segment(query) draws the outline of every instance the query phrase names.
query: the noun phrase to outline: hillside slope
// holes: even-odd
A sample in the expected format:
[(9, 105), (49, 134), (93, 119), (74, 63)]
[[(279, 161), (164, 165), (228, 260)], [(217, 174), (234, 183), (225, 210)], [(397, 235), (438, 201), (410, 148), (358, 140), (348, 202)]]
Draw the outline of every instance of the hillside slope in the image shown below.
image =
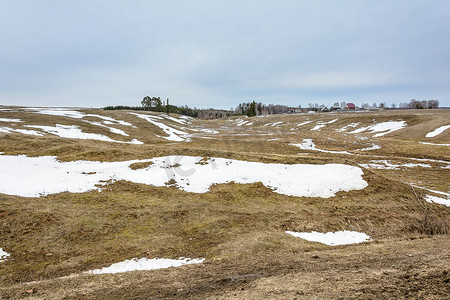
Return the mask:
[[(0, 107), (0, 258), (0, 294), (3, 299), (33, 297), (39, 299), (84, 298), (184, 298), (205, 299), (280, 298), (420, 298), (443, 299), (450, 293), (449, 281), (450, 147), (450, 110), (420, 110), (282, 115), (259, 117), (234, 117), (210, 121), (160, 113), (67, 108)], [(164, 258), (179, 262), (185, 258), (198, 259), (198, 263), (164, 269), (98, 275), (88, 272), (133, 259)], [(333, 246), (289, 235), (286, 231), (299, 233), (358, 232), (370, 237), (361, 243)]]

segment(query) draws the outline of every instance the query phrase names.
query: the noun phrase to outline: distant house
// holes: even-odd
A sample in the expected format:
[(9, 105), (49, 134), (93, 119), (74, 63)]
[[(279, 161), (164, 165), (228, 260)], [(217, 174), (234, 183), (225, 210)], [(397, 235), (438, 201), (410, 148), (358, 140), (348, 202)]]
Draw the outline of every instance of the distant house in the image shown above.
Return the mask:
[(301, 107), (295, 108), (297, 107), (290, 107), (289, 109), (288, 107), (287, 113), (290, 114), (294, 114), (301, 113), (303, 112)]
[(334, 103), (330, 108), (330, 111), (333, 111), (340, 110), (341, 107), (340, 106), (338, 102)]
[(327, 108), (329, 107), (323, 106), (319, 108), (320, 112), (328, 112), (331, 111)]
[(347, 103), (346, 111), (347, 110), (355, 110), (356, 108), (355, 104), (351, 103)]

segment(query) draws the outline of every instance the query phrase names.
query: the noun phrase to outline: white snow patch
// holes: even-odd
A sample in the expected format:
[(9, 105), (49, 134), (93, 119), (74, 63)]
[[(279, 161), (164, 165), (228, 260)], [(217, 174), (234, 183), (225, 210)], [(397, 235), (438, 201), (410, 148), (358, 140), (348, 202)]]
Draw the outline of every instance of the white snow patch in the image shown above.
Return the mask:
[(280, 125), (284, 122), (280, 121), (278, 122), (274, 122), (276, 123), (271, 124), (271, 127), (276, 127), (274, 126)]
[(130, 113), (139, 117), (140, 118), (144, 119), (156, 126), (162, 129), (168, 136), (162, 138), (173, 141), (185, 141), (185, 138), (189, 137), (189, 133), (174, 128), (157, 121), (154, 120), (155, 116), (143, 114), (134, 113)]
[(51, 126), (29, 125), (25, 125), (25, 127), (37, 128), (47, 132), (58, 136), (63, 138), (82, 139), (87, 139), (103, 141), (121, 143), (142, 144), (142, 142), (134, 139), (130, 142), (126, 142), (114, 140), (104, 135), (93, 133), (86, 133), (81, 130), (78, 126), (74, 125), (66, 125), (56, 124), (56, 126)]
[[(56, 193), (66, 191), (75, 193), (97, 189), (108, 180), (123, 180), (155, 186), (166, 186), (167, 182), (174, 178), (176, 187), (187, 192), (204, 193), (208, 191), (211, 185), (233, 182), (245, 184), (249, 183), (260, 182), (280, 194), (301, 197), (319, 197), (326, 198), (333, 197), (338, 191), (363, 190), (368, 184), (362, 178), (363, 172), (361, 168), (342, 164), (328, 164), (322, 165), (300, 164), (291, 165), (283, 164), (268, 164), (220, 158), (211, 158), (207, 164), (199, 164), (203, 157), (177, 156), (159, 157), (146, 160), (138, 160), (119, 162), (76, 161), (68, 162), (61, 162), (50, 156), (38, 157), (14, 156), (0, 155), (0, 183), (0, 193), (30, 197)], [(136, 162), (150, 162), (154, 163), (145, 169), (132, 170), (129, 165)]]
[(353, 128), (357, 127), (360, 123), (358, 122), (356, 123), (351, 123), (339, 129), (336, 129), (336, 131), (341, 132), (343, 132), (349, 129), (349, 128)]
[(206, 133), (214, 134), (218, 134), (219, 132), (215, 130), (203, 128), (199, 130), (202, 131)]
[[(126, 143), (140, 145), (144, 144), (143, 142), (136, 139), (133, 139), (129, 142), (124, 142)], [(116, 142), (118, 142), (117, 140)]]
[(316, 146), (312, 140), (313, 139), (303, 139), (303, 143), (297, 144), (292, 143), (291, 145), (299, 147), (301, 149), (306, 150), (310, 150), (322, 152), (326, 153), (343, 154), (351, 155), (352, 154), (346, 151), (339, 151), (325, 150), (316, 148)]
[[(106, 128), (110, 130), (110, 132), (117, 134), (119, 134), (125, 136), (130, 136), (127, 133), (120, 129), (115, 128), (107, 126), (99, 122), (91, 121), (84, 121), (86, 122), (97, 126)], [(108, 122), (110, 123), (112, 122), (106, 121), (102, 123)]]
[(423, 187), (412, 184), (409, 184), (417, 188), (423, 189), (434, 193), (442, 195), (449, 199), (450, 199), (450, 193), (442, 192), (443, 191), (438, 191)]
[(131, 123), (121, 120), (117, 120), (111, 117), (94, 114), (86, 114), (86, 113), (74, 110), (70, 110), (59, 108), (50, 109), (48, 108), (29, 108), (27, 109), (33, 110), (40, 114), (43, 114), (57, 116), (62, 116), (72, 118), (81, 119), (85, 117), (94, 117), (102, 119), (106, 121), (117, 123), (121, 125), (127, 126), (134, 127)]
[(371, 237), (364, 233), (353, 231), (348, 231), (343, 231), (332, 232), (322, 233), (313, 231), (308, 233), (309, 232), (299, 232), (285, 231), (290, 235), (304, 239), (309, 241), (322, 243), (331, 246), (364, 243), (363, 242), (371, 241)]
[(183, 119), (188, 121), (192, 121), (195, 119), (192, 117), (183, 115), (178, 118)]
[(435, 143), (423, 142), (419, 142), (419, 143), (428, 145), (441, 146), (450, 146), (450, 144), (441, 144)]
[(37, 128), (47, 132), (64, 138), (83, 139), (88, 139), (113, 142), (115, 141), (110, 138), (100, 134), (82, 132), (82, 130), (78, 126), (74, 125), (66, 125), (56, 124), (56, 126), (51, 126), (29, 125), (25, 125), (26, 127)]
[(15, 129), (12, 131), (16, 132), (29, 135), (39, 136), (43, 136), (44, 134), (41, 132), (40, 132), (33, 130), (19, 129)]
[(10, 255), (10, 254), (6, 252), (1, 248), (0, 249), (0, 262), (1, 262), (7, 259)]
[(430, 203), (436, 203), (441, 204), (446, 206), (450, 206), (450, 198), (445, 199), (445, 198), (438, 197), (429, 195), (426, 195), (425, 200)]
[(338, 119), (337, 117), (336, 119), (326, 122), (326, 124), (331, 124), (337, 121)]
[(0, 118), (0, 122), (12, 122), (10, 123), (19, 122), (25, 122), (20, 119), (12, 119), (4, 118)]
[(236, 126), (241, 126), (249, 122), (250, 121), (239, 119), (238, 119), (236, 123)]
[(301, 123), (300, 122), (297, 126), (296, 124), (296, 127), (299, 127), (307, 124), (313, 122), (311, 121), (306, 121)]
[(416, 167), (431, 168), (431, 165), (418, 163), (416, 164), (412, 163), (400, 164), (393, 164), (387, 160), (371, 160), (371, 163), (365, 164), (358, 164), (361, 166), (365, 168), (378, 169), (397, 170), (403, 168), (411, 168)]
[(437, 163), (450, 164), (450, 162), (448, 161), (441, 160), (429, 159), (413, 158), (407, 157), (403, 157), (406, 159), (418, 161), (424, 161), (433, 162)]
[(411, 183), (410, 185), (414, 187), (426, 190), (430, 192), (438, 194), (443, 196), (444, 197), (439, 197), (430, 195), (426, 195), (426, 196), (424, 199), (428, 202), (432, 203), (436, 203), (448, 206), (450, 206), (450, 193), (442, 192), (443, 191), (438, 191), (423, 187), (415, 185)]
[(381, 146), (374, 144), (370, 147), (364, 148), (363, 149), (359, 149), (359, 151), (367, 151), (381, 149)]
[(73, 110), (69, 110), (61, 108), (47, 109), (49, 108), (27, 108), (30, 110), (36, 111), (36, 113), (49, 115), (56, 116), (62, 116), (67, 117), (80, 119), (87, 115), (83, 113), (78, 111)]
[(167, 119), (178, 123), (184, 125), (186, 125), (187, 121), (187, 120), (183, 118), (184, 119), (178, 119), (174, 117), (167, 115), (160, 115), (163, 117)]
[(336, 119), (326, 122), (320, 121), (316, 124), (319, 124), (317, 125), (310, 130), (314, 130), (313, 131), (319, 130), (324, 127), (328, 124), (331, 124), (337, 121), (338, 119), (337, 117)]
[(317, 125), (310, 130), (314, 131), (319, 130), (327, 125), (323, 124), (320, 124), (318, 125)]
[(128, 134), (123, 131), (123, 130), (111, 127), (108, 127), (108, 128), (112, 133), (119, 134), (125, 136), (129, 136)]
[(379, 132), (372, 137), (379, 137), (401, 129), (407, 126), (406, 122), (404, 121), (387, 121), (389, 122), (384, 122), (377, 124), (365, 127), (360, 128), (350, 132), (351, 133), (360, 133), (365, 131), (369, 131), (373, 133), (377, 132)]
[(431, 132), (427, 133), (425, 137), (430, 138), (430, 137), (434, 137), (440, 134), (446, 130), (450, 128), (450, 125), (444, 125), (446, 126), (442, 126), (438, 128)]
[(134, 258), (130, 260), (126, 260), (122, 262), (112, 264), (111, 266), (100, 269), (97, 269), (86, 272), (86, 273), (97, 274), (110, 274), (127, 272), (134, 271), (151, 270), (168, 268), (173, 267), (179, 267), (185, 265), (194, 264), (198, 264), (204, 262), (204, 258), (197, 259), (183, 258), (176, 259), (154, 258), (155, 259), (142, 258), (140, 259)]
[(7, 127), (0, 127), (0, 132), (7, 133), (16, 132), (29, 135), (39, 136), (43, 136), (44, 134), (40, 132), (32, 130), (19, 129), (15, 129)]

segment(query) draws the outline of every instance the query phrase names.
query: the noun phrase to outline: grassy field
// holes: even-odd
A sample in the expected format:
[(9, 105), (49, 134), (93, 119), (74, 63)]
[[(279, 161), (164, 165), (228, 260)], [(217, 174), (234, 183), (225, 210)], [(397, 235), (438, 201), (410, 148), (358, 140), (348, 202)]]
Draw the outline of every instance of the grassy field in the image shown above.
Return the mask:
[[(111, 181), (98, 190), (76, 193), (64, 192), (34, 197), (0, 194), (0, 247), (11, 256), (0, 264), (0, 298), (72, 299), (141, 298), (242, 299), (404, 298), (446, 299), (450, 293), (449, 206), (424, 201), (426, 195), (439, 196), (449, 192), (450, 129), (430, 138), (425, 135), (441, 126), (449, 125), (450, 110), (418, 110), (282, 115), (249, 118), (235, 117), (217, 120), (196, 120), (139, 111), (139, 115), (152, 115), (157, 125), (126, 111), (107, 111), (91, 109), (76, 109), (85, 115), (76, 117), (17, 107), (0, 107), (0, 150), (4, 155), (53, 156), (64, 162), (81, 160), (110, 162), (143, 159), (172, 155), (227, 158), (253, 162), (295, 164), (344, 164), (361, 167), (368, 186), (362, 190), (342, 191), (329, 198), (287, 196), (275, 192), (261, 183), (239, 184), (234, 182), (213, 185), (207, 193), (184, 192), (173, 185), (159, 187), (124, 181)], [(157, 270), (98, 275), (83, 273), (128, 259), (143, 258), (206, 258), (202, 264)], [(372, 242), (334, 247), (289, 236), (285, 230), (304, 232), (351, 230), (363, 232), (371, 236)], [(59, 126), (77, 126), (83, 132), (105, 136), (115, 141), (64, 138), (33, 126)], [(387, 122), (405, 122), (405, 127), (379, 137), (369, 130), (351, 134), (355, 129)], [(317, 149), (301, 149), (293, 144), (302, 143), (304, 139), (312, 139)], [(177, 135), (182, 141), (167, 140), (171, 129), (186, 132)], [(24, 134), (16, 130), (38, 130), (39, 136)], [(136, 163), (132, 169), (147, 168), (149, 163)], [(111, 131), (110, 127), (124, 131), (127, 135)], [(143, 144), (128, 144), (134, 138)], [(318, 125), (325, 125), (312, 131)]]

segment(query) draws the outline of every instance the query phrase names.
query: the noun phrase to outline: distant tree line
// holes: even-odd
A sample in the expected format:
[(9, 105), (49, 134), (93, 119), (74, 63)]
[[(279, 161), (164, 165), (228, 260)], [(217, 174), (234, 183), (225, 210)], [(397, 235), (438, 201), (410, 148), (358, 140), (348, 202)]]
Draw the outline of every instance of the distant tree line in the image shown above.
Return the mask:
[(121, 105), (117, 106), (107, 106), (102, 109), (107, 110), (139, 110), (141, 111), (146, 110), (142, 107), (138, 106), (124, 106)]
[[(278, 105), (272, 104), (266, 105), (260, 102), (253, 101), (240, 103), (234, 110), (224, 110), (211, 108), (205, 109), (191, 108), (187, 106), (177, 106), (169, 104), (169, 99), (163, 100), (159, 97), (155, 97), (145, 96), (141, 102), (141, 106), (106, 106), (103, 110), (130, 110), (149, 111), (178, 114), (205, 119), (210, 119), (221, 118), (236, 115), (246, 115), (250, 117), (261, 115), (266, 115), (290, 113), (299, 113), (308, 111), (325, 112), (335, 110), (344, 110), (347, 106), (346, 102), (336, 103), (329, 108), (322, 104), (312, 103), (308, 103), (308, 108), (295, 107), (291, 107), (284, 105)], [(403, 109), (434, 109), (439, 108), (439, 100), (420, 100), (413, 99), (409, 102), (400, 103), (398, 108)], [(374, 102), (372, 106), (364, 102), (361, 108), (356, 107), (357, 110), (362, 110), (386, 109), (388, 108), (385, 102), (381, 102), (378, 106)], [(396, 105), (392, 104), (391, 108), (396, 110)]]
[(141, 106), (107, 106), (102, 109), (107, 110), (131, 110), (148, 111), (178, 114), (183, 115), (205, 119), (212, 119), (225, 117), (233, 115), (234, 113), (233, 111), (229, 111), (211, 108), (205, 109), (191, 108), (187, 106), (177, 106), (169, 104), (169, 98), (164, 101), (159, 97), (155, 97), (145, 96), (141, 102)]
[(421, 100), (421, 101), (414, 99), (412, 99), (408, 104), (407, 102), (401, 103), (399, 104), (399, 108), (404, 109), (434, 109), (439, 108), (439, 101), (437, 100)]
[(276, 105), (272, 104), (266, 105), (260, 102), (252, 101), (253, 102), (240, 103), (235, 109), (235, 115), (246, 115), (250, 117), (260, 115), (282, 114), (290, 112), (293, 108), (289, 107), (285, 105)]

